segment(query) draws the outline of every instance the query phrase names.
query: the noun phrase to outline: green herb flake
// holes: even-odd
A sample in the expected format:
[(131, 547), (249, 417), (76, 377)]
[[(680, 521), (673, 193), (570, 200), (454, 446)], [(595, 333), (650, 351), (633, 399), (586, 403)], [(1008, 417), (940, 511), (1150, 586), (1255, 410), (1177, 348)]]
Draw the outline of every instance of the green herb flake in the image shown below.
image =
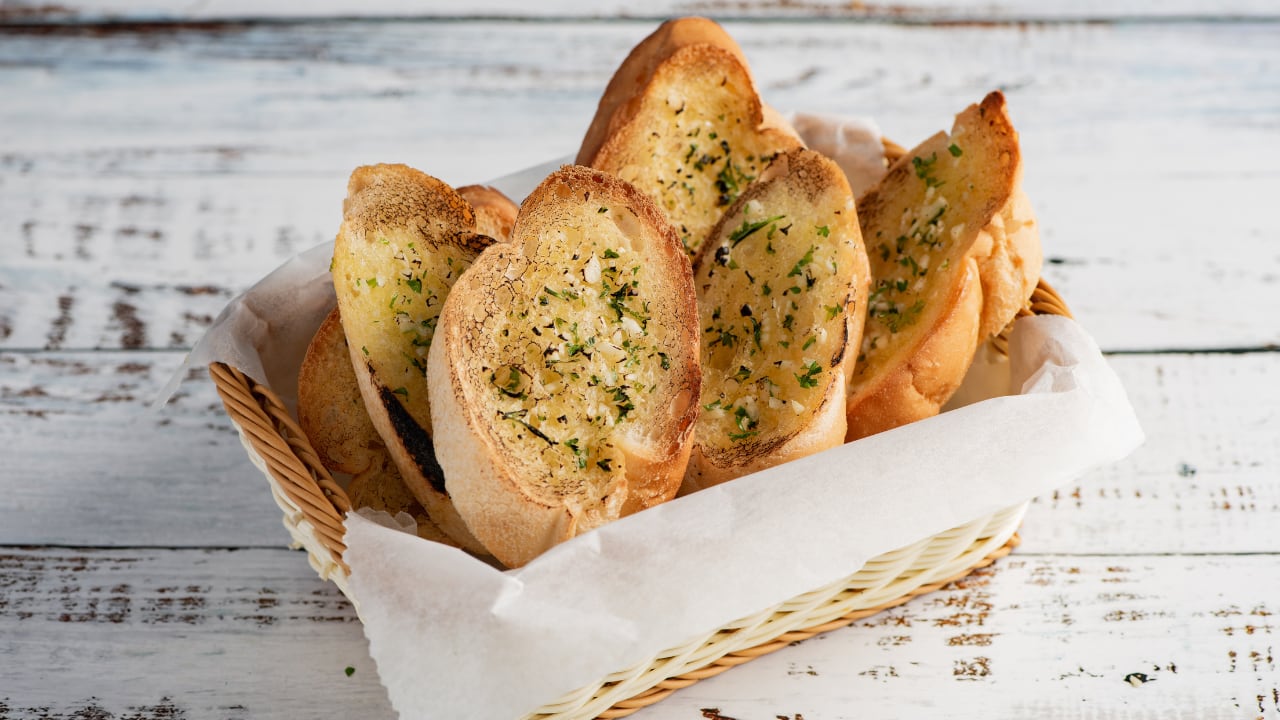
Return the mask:
[(344, 672), (347, 677), (352, 677), (355, 672), (355, 668), (352, 666), (347, 666), (344, 670)]
[(786, 277), (794, 277), (799, 276), (803, 273), (803, 268), (807, 266), (813, 262), (813, 253), (817, 246), (811, 246), (802, 258), (798, 260)]
[(742, 225), (728, 236), (732, 247), (736, 247), (742, 241), (762, 228), (786, 217), (783, 215), (777, 215), (755, 222), (749, 222), (744, 218)]
[(603, 257), (607, 259), (616, 259), (621, 256), (614, 250), (608, 247), (603, 253)]
[(407, 284), (411, 290), (412, 290), (416, 293), (421, 294), (422, 290), (422, 282), (420, 278), (410, 278), (407, 282)]
[(810, 335), (806, 341), (802, 346), (802, 351), (806, 350), (812, 346), (816, 341), (816, 336)]
[(406, 387), (401, 386), (396, 388), (392, 392), (405, 398), (408, 399), (409, 393)]
[(823, 237), (829, 237), (830, 231), (828, 226), (824, 225), (825, 226), (818, 226), (816, 229), (817, 234)]
[(948, 149), (950, 153), (953, 157), (960, 157), (963, 153), (962, 149), (958, 146), (953, 143), (949, 145)]
[(833, 320), (840, 310), (840, 308), (837, 304), (832, 306), (824, 306), (826, 313), (826, 320)]
[(793, 374), (797, 381), (802, 388), (811, 388), (817, 385), (817, 377), (821, 372), (821, 368), (817, 362), (812, 360), (805, 365), (806, 371), (803, 375), (799, 374)]

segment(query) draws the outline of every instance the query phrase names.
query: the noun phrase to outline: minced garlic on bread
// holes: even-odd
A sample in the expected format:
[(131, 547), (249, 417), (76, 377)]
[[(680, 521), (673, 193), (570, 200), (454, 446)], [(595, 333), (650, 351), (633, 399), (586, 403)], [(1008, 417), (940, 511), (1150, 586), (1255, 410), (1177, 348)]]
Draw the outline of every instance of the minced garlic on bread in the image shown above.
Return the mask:
[(799, 149), (778, 156), (758, 181), (749, 186), (715, 227), (693, 266), (699, 304), (704, 380), (694, 448), (681, 492), (690, 492), (841, 444), (845, 436), (845, 389), (862, 330), (869, 274), (852, 193), (842, 171), (835, 163), (815, 152)]
[(616, 518), (669, 499), (676, 492), (687, 462), (699, 391), (697, 312), (689, 266), (673, 230), (654, 205), (634, 188), (602, 172), (569, 165), (550, 176), (523, 202), (511, 242), (488, 248), (455, 285), (443, 309), (428, 362), (436, 447), (454, 503), (470, 528), (496, 558), (510, 566), (521, 566), (549, 547)]
[(445, 183), (404, 165), (379, 165), (357, 168), (351, 176), (341, 229), (336, 239), (332, 271), (343, 327), (366, 410), (408, 487), (440, 528), (470, 552), (484, 552), (452, 505), (434, 451), (426, 373), (427, 356), (441, 308), (455, 281), (492, 239), (476, 232), (475, 214), (470, 205)]
[(690, 254), (695, 254), (713, 226), (751, 180), (755, 179), (775, 154), (803, 145), (775, 112), (766, 114), (741, 50), (717, 24), (702, 18), (684, 18), (667, 22), (636, 47), (613, 76), (579, 152), (578, 162), (613, 174), (637, 186), (665, 212)]
[(936, 414), (959, 385), (979, 344), (1002, 330), (1025, 305), (1039, 278), (1041, 254), (1035, 217), (1020, 187), (1022, 167), (1017, 135), (1009, 119), (1003, 94), (996, 91), (958, 115), (950, 133), (938, 133), (899, 159), (884, 179), (857, 203), (873, 278), (867, 322), (847, 401), (847, 439), (853, 440)]

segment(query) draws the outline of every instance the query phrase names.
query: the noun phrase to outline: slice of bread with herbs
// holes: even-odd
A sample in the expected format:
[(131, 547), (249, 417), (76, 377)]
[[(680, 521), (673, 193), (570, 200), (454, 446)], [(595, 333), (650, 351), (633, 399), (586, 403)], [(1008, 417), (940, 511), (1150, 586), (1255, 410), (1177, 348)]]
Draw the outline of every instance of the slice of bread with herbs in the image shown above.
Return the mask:
[(440, 528), (468, 551), (484, 552), (453, 506), (434, 453), (427, 375), (427, 354), (434, 336), (439, 313), (454, 283), (492, 239), (477, 232), (473, 208), (447, 184), (404, 165), (378, 165), (355, 169), (350, 179), (341, 228), (336, 239), (332, 272), (343, 328), (364, 403), (373, 424), (410, 490)]
[(845, 394), (865, 316), (869, 271), (852, 193), (842, 171), (834, 162), (810, 150), (798, 149), (778, 156), (758, 181), (748, 187), (714, 229), (694, 264), (695, 287), (699, 300), (704, 379), (694, 447), (682, 492), (690, 492), (841, 444), (845, 436)]
[(511, 242), (488, 248), (455, 285), (444, 306), (428, 361), (436, 446), (454, 504), (476, 536), (503, 564), (521, 566), (548, 548), (609, 521), (669, 499), (678, 489), (688, 458), (700, 384), (696, 305), (688, 261), (672, 228), (653, 204), (633, 187), (605, 173), (569, 165), (551, 175), (523, 202)]
[(298, 411), (299, 423), (324, 466), (332, 472), (354, 475), (346, 489), (354, 508), (369, 507), (394, 514), (404, 511), (415, 518), (419, 537), (456, 546), (430, 519), (421, 505), (409, 490), (391, 459), (366, 410), (349, 353), (337, 308), (326, 317), (309, 345), (299, 372), (298, 395)]
[(684, 18), (667, 22), (637, 46), (618, 69), (605, 92), (579, 152), (578, 162), (614, 174), (637, 186), (666, 213), (689, 253), (694, 255), (714, 225), (751, 180), (755, 179), (775, 154), (803, 145), (775, 112), (767, 116), (740, 48), (717, 24), (702, 18)]
[(1022, 164), (1017, 134), (1010, 122), (1003, 93), (995, 92), (957, 115), (951, 133), (938, 133), (896, 161), (885, 178), (859, 201), (859, 215), (871, 265), (873, 284), (858, 364), (849, 387), (847, 406), (848, 440), (856, 439), (936, 414), (959, 385), (979, 344), (1002, 330), (1025, 305), (1038, 280), (1042, 260), (1036, 220), (1021, 187)]

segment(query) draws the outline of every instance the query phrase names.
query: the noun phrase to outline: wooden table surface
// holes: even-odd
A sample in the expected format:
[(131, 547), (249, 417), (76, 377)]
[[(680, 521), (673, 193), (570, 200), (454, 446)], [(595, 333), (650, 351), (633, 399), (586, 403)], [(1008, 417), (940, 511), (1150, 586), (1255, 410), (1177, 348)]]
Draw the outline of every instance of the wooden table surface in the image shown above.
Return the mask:
[(288, 257), (334, 235), (349, 170), (374, 161), (406, 162), (456, 185), (487, 179), (575, 150), (604, 85), (627, 50), (666, 16), (699, 12), (720, 18), (745, 48), (766, 99), (778, 107), (874, 116), (888, 135), (909, 145), (948, 124), (950, 115), (995, 87), (1006, 91), (1026, 156), (1025, 187), (1040, 216), (1048, 276), (1097, 339), (1128, 388), (1149, 439), (1133, 456), (1032, 503), (1017, 553), (961, 583), (684, 690), (634, 718), (836, 719), (841, 718), (1280, 718), (1280, 232), (1274, 219), (1280, 172), (1280, 16), (1273, 2), (1170, 3), (977, 0), (893, 4), (703, 0), (542, 4), (536, 11), (514, 0), (356, 5), (222, 2), (169, 5), (135, 0), (0, 4), (0, 718), (389, 718), (392, 714), (352, 607), (292, 550), (264, 480), (248, 461), (207, 377), (195, 376), (163, 412), (147, 406), (224, 303)]

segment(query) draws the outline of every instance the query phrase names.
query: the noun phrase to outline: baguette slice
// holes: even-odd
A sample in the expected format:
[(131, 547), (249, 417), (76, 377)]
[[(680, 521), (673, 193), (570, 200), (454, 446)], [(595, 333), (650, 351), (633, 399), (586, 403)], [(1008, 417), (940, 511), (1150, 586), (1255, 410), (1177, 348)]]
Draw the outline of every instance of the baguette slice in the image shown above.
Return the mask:
[(425, 362), (441, 308), (455, 281), (492, 239), (476, 233), (475, 215), (469, 204), (444, 182), (402, 165), (379, 165), (359, 168), (351, 175), (341, 229), (336, 239), (332, 272), (343, 326), (363, 400), (371, 420), (406, 484), (439, 527), (468, 551), (484, 553), (453, 506), (435, 456)]
[(568, 165), (550, 176), (523, 202), (511, 243), (489, 247), (454, 287), (444, 307), (429, 358), (431, 403), (440, 461), (458, 511), (490, 552), (508, 566), (521, 566), (551, 546), (612, 520), (669, 499), (677, 490), (687, 462), (700, 382), (696, 305), (689, 266), (675, 233), (652, 203), (631, 186), (601, 172)]
[(458, 545), (438, 528), (409, 490), (391, 459), (365, 408), (342, 328), (339, 313), (336, 308), (326, 317), (309, 345), (299, 372), (298, 408), (299, 422), (324, 466), (332, 472), (354, 475), (346, 490), (354, 508), (369, 507), (391, 513), (406, 512), (415, 518), (419, 537), (454, 546)]
[(758, 181), (749, 186), (715, 227), (693, 266), (699, 304), (704, 382), (701, 395), (702, 411), (696, 426), (694, 448), (681, 492), (687, 493), (838, 445), (845, 440), (845, 389), (861, 334), (870, 275), (852, 193), (840, 167), (817, 152), (799, 149), (778, 156)]
[(357, 475), (381, 465), (386, 456), (386, 446), (369, 419), (352, 364), (339, 313), (336, 307), (325, 319), (310, 342), (299, 371), (298, 388), (298, 415), (299, 423), (323, 465), (331, 471)]
[(509, 241), (519, 207), (499, 190), (488, 186), (478, 185), (469, 185), (457, 188), (458, 194), (469, 203), (475, 212), (476, 222), (476, 231), (499, 242)]
[(579, 153), (578, 162), (614, 174), (635, 185), (666, 212), (690, 255), (695, 254), (720, 216), (777, 153), (803, 145), (777, 113), (765, 111), (740, 48), (717, 24), (699, 17), (668, 21), (631, 51), (607, 87)]
[(393, 516), (403, 512), (411, 516), (416, 524), (416, 534), (424, 539), (455, 547), (461, 547), (458, 543), (440, 529), (430, 517), (404, 482), (398, 470), (388, 455), (384, 453), (381, 463), (354, 477), (346, 489), (353, 509), (369, 508), (386, 512)]
[(1009, 119), (1003, 94), (995, 91), (957, 116), (950, 134), (939, 133), (904, 155), (858, 204), (863, 237), (867, 245), (874, 284), (859, 362), (849, 389), (847, 404), (848, 441), (935, 415), (959, 385), (979, 344), (1001, 331), (1025, 305), (1038, 279), (1042, 261), (1036, 220), (1021, 187), (1022, 166), (1017, 134)]

